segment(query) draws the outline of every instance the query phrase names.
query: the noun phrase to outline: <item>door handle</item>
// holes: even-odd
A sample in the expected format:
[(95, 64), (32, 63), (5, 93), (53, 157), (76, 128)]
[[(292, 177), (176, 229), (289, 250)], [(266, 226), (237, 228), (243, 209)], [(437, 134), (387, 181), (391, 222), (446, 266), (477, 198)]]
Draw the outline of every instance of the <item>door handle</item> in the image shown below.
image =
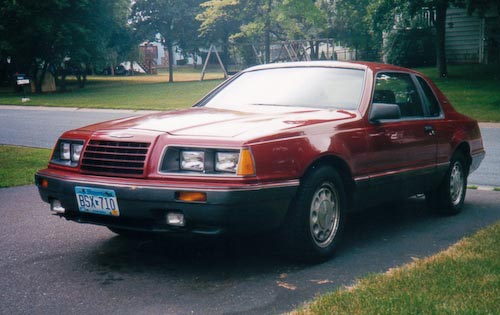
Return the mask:
[(429, 125), (425, 126), (424, 129), (425, 133), (426, 133), (431, 136), (435, 136), (436, 134), (436, 133), (433, 127)]

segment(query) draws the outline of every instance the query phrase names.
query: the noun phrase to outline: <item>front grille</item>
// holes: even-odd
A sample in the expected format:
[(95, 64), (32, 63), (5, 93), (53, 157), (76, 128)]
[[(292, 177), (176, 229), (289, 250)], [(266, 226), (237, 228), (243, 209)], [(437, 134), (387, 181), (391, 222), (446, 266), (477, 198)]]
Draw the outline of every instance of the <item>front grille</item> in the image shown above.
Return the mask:
[(136, 142), (127, 142), (92, 140), (86, 146), (81, 163), (81, 171), (88, 174), (102, 175), (128, 176), (139, 177), (143, 175), (147, 156), (150, 143)]

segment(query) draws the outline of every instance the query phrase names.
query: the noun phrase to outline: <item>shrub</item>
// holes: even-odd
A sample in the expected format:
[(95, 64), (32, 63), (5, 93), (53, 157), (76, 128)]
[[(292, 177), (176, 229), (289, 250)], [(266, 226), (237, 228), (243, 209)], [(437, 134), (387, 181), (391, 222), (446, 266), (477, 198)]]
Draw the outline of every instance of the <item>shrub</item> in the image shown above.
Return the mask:
[(389, 63), (406, 67), (411, 67), (434, 66), (436, 63), (436, 56), (435, 35), (432, 28), (418, 28), (414, 29), (404, 29), (393, 31), (387, 36), (384, 47), (387, 62)]

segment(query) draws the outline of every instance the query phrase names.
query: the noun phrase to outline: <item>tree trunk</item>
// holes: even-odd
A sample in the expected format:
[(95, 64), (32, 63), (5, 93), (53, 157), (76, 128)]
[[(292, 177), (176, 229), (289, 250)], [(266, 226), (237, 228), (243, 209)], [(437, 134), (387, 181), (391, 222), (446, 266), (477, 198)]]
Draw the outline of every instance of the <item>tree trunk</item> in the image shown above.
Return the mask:
[[(313, 60), (319, 60), (319, 41), (310, 40), (309, 42), (310, 48), (310, 59)], [(306, 51), (305, 53), (307, 53)]]
[(62, 69), (62, 72), (60, 82), (60, 88), (62, 92), (65, 92), (67, 90), (66, 85), (66, 78), (67, 74), (66, 69)]
[(197, 53), (194, 51), (192, 55), (193, 55), (193, 68), (196, 69), (197, 69)]
[(81, 65), (76, 65), (72, 67), (75, 76), (77, 80), (77, 85), (80, 89), (81, 88), (83, 83), (82, 82), (82, 69)]
[(76, 71), (75, 75), (77, 79), (77, 83), (80, 88), (81, 85), (81, 72), (80, 74), (79, 70), (74, 70)]
[[(66, 64), (63, 64), (59, 70), (61, 75), (61, 78), (57, 81), (59, 81), (58, 84), (61, 92), (65, 92), (67, 89), (66, 85), (67, 69), (66, 70), (67, 66)], [(56, 76), (57, 78), (57, 75)]]
[(270, 19), (272, 18), (270, 16), (271, 12), (272, 0), (267, 0), (267, 6), (265, 14), (265, 31), (264, 29), (265, 35), (265, 64), (270, 63), (271, 58), (270, 53), (270, 48), (271, 42), (270, 44), (271, 23)]
[[(229, 44), (229, 40), (228, 40), (226, 41), (225, 41), (222, 48), (222, 52), (220, 58), (221, 56), (222, 62), (223, 64), (227, 66), (229, 64), (230, 60)], [(226, 38), (228, 38), (227, 36)]]
[(173, 62), (174, 64), (173, 55), (173, 46), (171, 42), (170, 41), (166, 41), (166, 45), (168, 50), (168, 59), (169, 77), (169, 82), (174, 82), (173, 73)]
[(86, 84), (87, 78), (87, 70), (88, 68), (86, 64), (85, 66), (81, 67), (82, 69), (82, 79), (79, 83), (79, 88), (84, 88)]
[(436, 18), (435, 22), (436, 34), (436, 59), (438, 73), (439, 77), (447, 77), (448, 74), (447, 71), (446, 50), (445, 45), (446, 19), (446, 15), (448, 4), (448, 0), (436, 0)]
[(31, 76), (32, 76), (31, 80), (32, 79), (35, 89), (35, 93), (41, 93), (41, 87), (40, 80), (38, 73), (39, 72), (38, 65), (35, 61), (32, 66), (33, 66)]
[(35, 71), (35, 76), (34, 74), (35, 80), (35, 89), (36, 93), (42, 93), (42, 87), (44, 79), (47, 69), (48, 63), (44, 61), (41, 73), (40, 78), (38, 78), (38, 71)]

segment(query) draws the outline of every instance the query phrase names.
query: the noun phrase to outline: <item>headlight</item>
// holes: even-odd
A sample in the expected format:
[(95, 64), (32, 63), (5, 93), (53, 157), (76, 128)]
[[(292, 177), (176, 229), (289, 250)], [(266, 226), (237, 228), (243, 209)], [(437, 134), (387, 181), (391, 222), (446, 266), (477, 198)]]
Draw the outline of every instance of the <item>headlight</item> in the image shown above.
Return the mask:
[(76, 143), (72, 143), (71, 146), (71, 159), (72, 161), (77, 162), (80, 160), (81, 154), (83, 148), (83, 144)]
[(60, 159), (63, 160), (70, 160), (71, 154), (71, 143), (67, 142), (61, 142), (60, 145)]
[(228, 149), (206, 148), (190, 148), (176, 147), (172, 146), (167, 148), (164, 153), (162, 160), (159, 166), (159, 172), (164, 174), (175, 173), (198, 172), (208, 175), (221, 175), (252, 176), (256, 174), (253, 156), (249, 149)]
[(66, 142), (64, 141), (60, 143), (60, 159), (63, 160), (70, 160), (74, 162), (78, 162), (80, 159), (81, 153), (83, 146), (83, 144), (79, 143)]
[(56, 146), (53, 153), (51, 161), (53, 163), (67, 166), (76, 167), (80, 160), (82, 151), (84, 144), (84, 140), (71, 140), (61, 139)]
[(238, 165), (239, 156), (239, 152), (217, 152), (216, 154), (216, 158), (215, 169), (216, 171), (236, 173), (236, 172)]
[(202, 172), (205, 170), (205, 152), (201, 151), (181, 151), (181, 160), (180, 167), (182, 170)]

